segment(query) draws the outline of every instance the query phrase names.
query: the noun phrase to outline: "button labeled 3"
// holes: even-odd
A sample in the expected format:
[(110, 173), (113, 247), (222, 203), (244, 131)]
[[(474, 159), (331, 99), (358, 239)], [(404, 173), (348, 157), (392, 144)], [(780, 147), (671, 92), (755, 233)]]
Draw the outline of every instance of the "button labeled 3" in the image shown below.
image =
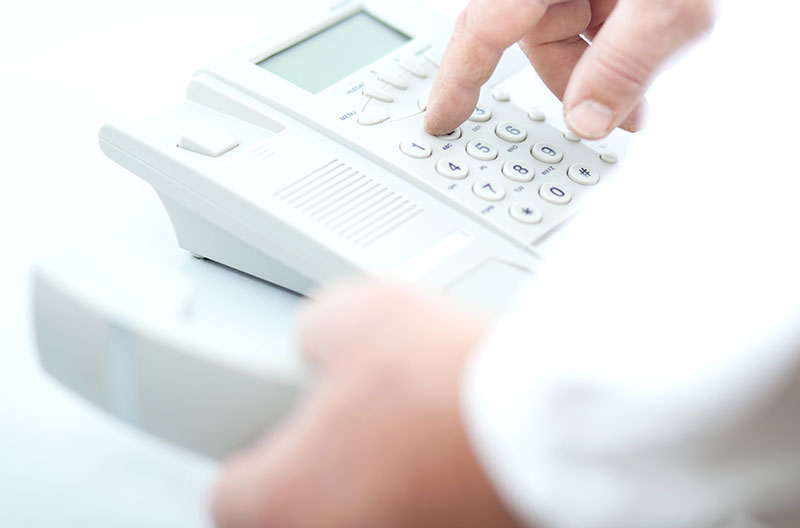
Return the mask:
[(486, 122), (490, 120), (492, 116), (492, 112), (487, 108), (480, 106), (476, 106), (472, 114), (469, 118), (470, 121), (477, 122)]

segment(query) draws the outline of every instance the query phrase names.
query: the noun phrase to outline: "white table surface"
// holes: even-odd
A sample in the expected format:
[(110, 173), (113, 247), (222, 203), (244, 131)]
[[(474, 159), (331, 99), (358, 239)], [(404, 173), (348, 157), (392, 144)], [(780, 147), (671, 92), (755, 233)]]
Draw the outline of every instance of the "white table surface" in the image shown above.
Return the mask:
[[(97, 129), (107, 121), (159, 112), (182, 102), (186, 84), (196, 69), (308, 8), (308, 2), (238, 0), (234, 2), (201, 2), (185, 0), (122, 2), (87, 0), (64, 2), (37, 0), (29, 2), (0, 2), (0, 178), (0, 409), (0, 527), (209, 527), (206, 499), (216, 471), (215, 463), (156, 441), (104, 415), (48, 378), (38, 364), (30, 321), (30, 272), (37, 262), (83, 247), (123, 252), (131, 250), (161, 266), (186, 266), (190, 257), (176, 247), (171, 227), (154, 192), (144, 183), (103, 157), (97, 145)], [(453, 14), (464, 2), (443, 0), (433, 7)]]

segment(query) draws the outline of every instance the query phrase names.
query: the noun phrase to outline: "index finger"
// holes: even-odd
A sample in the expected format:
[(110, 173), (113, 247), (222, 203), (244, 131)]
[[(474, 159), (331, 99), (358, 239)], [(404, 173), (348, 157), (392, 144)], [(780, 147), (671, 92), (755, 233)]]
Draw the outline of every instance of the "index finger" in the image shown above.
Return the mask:
[(488, 80), (495, 69), (504, 51), (529, 31), (544, 15), (549, 5), (567, 0), (472, 0), (456, 21), (452, 37), (444, 53), (439, 72), (434, 82), (425, 119), (425, 129), (433, 135), (446, 134), (464, 122), (472, 112), (477, 102), (481, 86)]

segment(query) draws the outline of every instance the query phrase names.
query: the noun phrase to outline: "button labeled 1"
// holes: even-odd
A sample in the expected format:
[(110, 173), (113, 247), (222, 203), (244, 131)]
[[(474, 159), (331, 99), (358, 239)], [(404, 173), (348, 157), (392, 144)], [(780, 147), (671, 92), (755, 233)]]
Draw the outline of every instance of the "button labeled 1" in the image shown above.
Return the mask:
[(430, 157), (432, 153), (432, 147), (426, 142), (419, 139), (408, 139), (401, 142), (400, 149), (403, 153), (411, 157), (421, 159)]

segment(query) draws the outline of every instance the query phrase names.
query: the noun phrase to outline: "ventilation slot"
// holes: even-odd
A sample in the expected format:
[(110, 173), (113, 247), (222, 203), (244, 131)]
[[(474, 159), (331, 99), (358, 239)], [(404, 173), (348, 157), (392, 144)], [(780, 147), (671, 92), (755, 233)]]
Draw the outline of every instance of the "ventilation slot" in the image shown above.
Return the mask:
[(257, 145), (249, 150), (248, 153), (251, 156), (262, 161), (264, 161), (270, 158), (275, 155), (275, 152), (270, 149), (263, 143)]
[(424, 211), (416, 204), (366, 175), (337, 160), (333, 160), (275, 194), (278, 199), (314, 219), (335, 233), (361, 247), (366, 247)]

